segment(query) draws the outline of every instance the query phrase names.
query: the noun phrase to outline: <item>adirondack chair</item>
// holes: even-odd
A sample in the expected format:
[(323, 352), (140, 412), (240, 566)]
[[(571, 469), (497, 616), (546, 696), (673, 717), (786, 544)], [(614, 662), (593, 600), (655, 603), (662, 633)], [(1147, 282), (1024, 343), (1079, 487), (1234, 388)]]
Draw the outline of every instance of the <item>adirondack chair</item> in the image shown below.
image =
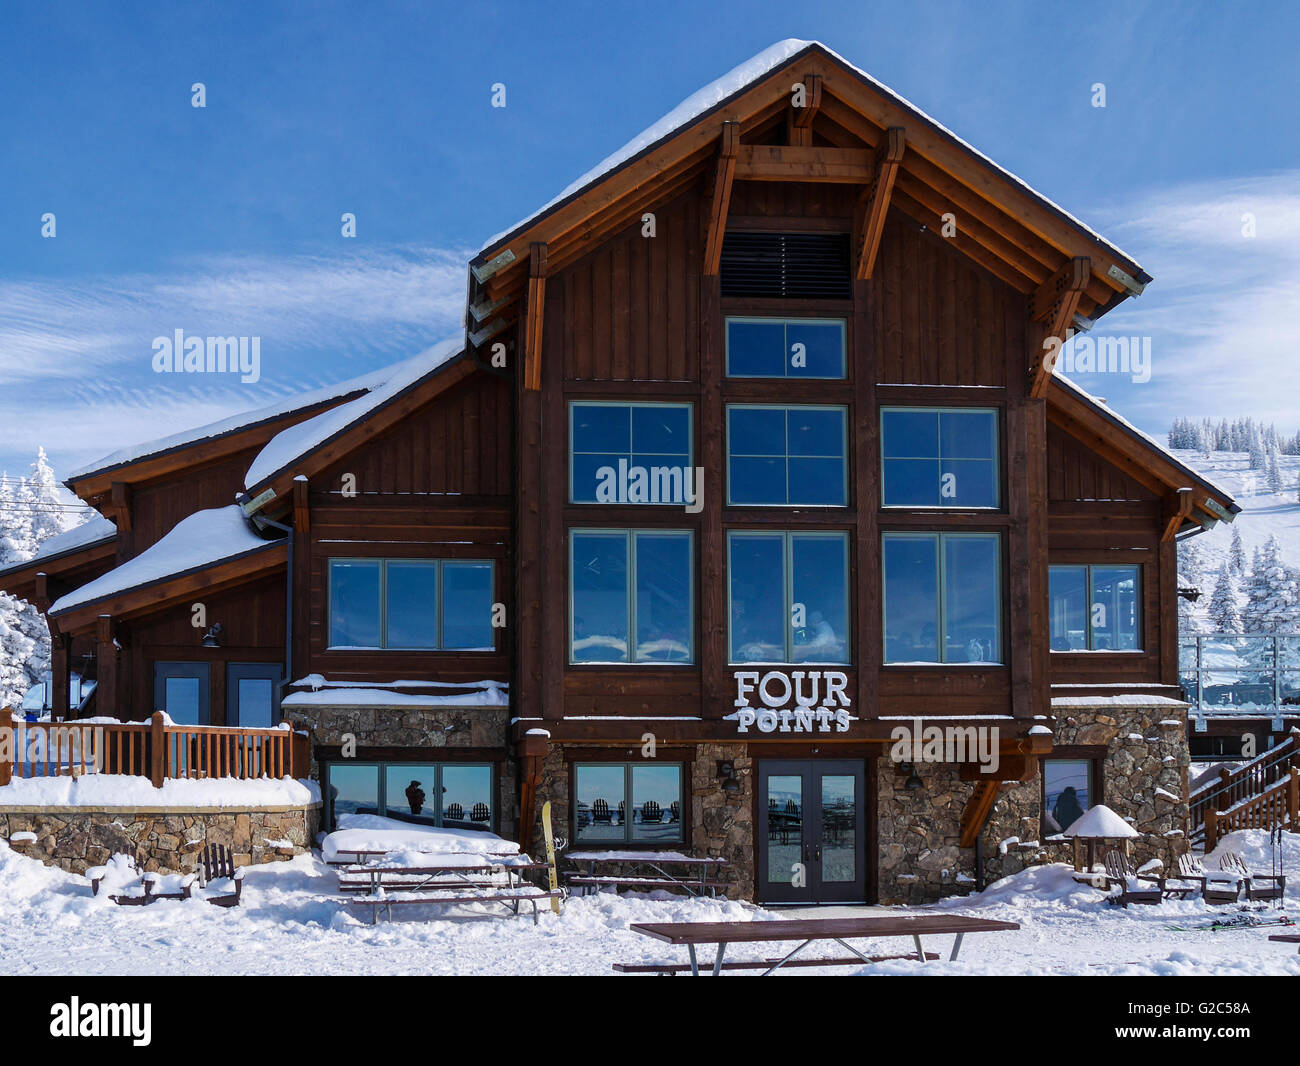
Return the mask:
[(676, 823), (680, 821), (681, 811), (681, 805), (680, 801), (671, 801), (669, 809), (671, 823)]
[(1106, 855), (1104, 860), (1108, 890), (1117, 886), (1120, 891), (1107, 897), (1107, 902), (1127, 908), (1130, 903), (1153, 905), (1160, 904), (1165, 897), (1163, 878), (1150, 875), (1140, 875), (1135, 874), (1126, 856), (1119, 851), (1111, 850)]
[(208, 844), (201, 851), (196, 865), (201, 885), (207, 892), (217, 891), (215, 895), (208, 894), (203, 897), (211, 904), (223, 907), (239, 906), (245, 869), (235, 867), (230, 847), (218, 844)]
[(470, 817), (471, 821), (476, 823), (487, 822), (490, 818), (490, 810), (487, 804), (481, 802), (473, 805)]
[(112, 856), (107, 864), (87, 869), (84, 875), (91, 881), (92, 895), (98, 896), (106, 882), (120, 889), (107, 897), (119, 905), (146, 905), (151, 902), (148, 886), (141, 869), (143, 863), (138, 857), (122, 854)]
[(1242, 882), (1234, 876), (1229, 876), (1217, 871), (1207, 871), (1200, 859), (1190, 854), (1182, 854), (1178, 860), (1178, 880), (1199, 884), (1203, 900), (1209, 904), (1229, 904), (1237, 901)]
[[(1247, 900), (1255, 901), (1281, 900), (1284, 895), (1286, 880), (1285, 875), (1253, 872), (1248, 869), (1240, 855), (1230, 851), (1223, 856), (1220, 863), (1221, 869), (1243, 879), (1245, 887)], [(1257, 885), (1257, 882), (1270, 882), (1265, 885)]]
[(463, 820), (464, 816), (463, 805), (453, 802), (446, 808), (445, 815), (445, 820), (458, 821)]
[(662, 809), (656, 801), (652, 800), (646, 800), (642, 806), (642, 815), (641, 819), (643, 824), (659, 824), (662, 820)]
[(611, 824), (611, 814), (608, 802), (602, 798), (596, 798), (592, 804), (592, 820), (593, 824)]

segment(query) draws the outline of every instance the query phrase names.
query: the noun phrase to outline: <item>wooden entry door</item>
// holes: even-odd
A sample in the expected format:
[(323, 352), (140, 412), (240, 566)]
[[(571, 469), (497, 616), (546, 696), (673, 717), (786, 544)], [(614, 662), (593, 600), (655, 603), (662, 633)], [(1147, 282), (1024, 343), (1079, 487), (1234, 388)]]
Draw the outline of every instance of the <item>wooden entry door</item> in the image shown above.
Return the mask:
[(865, 772), (862, 760), (812, 760), (762, 760), (759, 765), (756, 886), (759, 902), (811, 904), (866, 901), (866, 873)]

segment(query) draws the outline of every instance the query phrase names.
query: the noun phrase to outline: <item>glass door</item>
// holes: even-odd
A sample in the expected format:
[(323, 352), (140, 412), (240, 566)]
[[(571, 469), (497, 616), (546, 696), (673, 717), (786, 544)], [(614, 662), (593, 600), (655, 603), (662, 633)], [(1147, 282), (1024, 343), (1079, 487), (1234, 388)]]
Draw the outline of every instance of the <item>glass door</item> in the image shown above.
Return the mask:
[(760, 902), (799, 903), (861, 902), (866, 899), (864, 795), (864, 765), (858, 760), (764, 760), (759, 766), (759, 814), (757, 828), (757, 888)]

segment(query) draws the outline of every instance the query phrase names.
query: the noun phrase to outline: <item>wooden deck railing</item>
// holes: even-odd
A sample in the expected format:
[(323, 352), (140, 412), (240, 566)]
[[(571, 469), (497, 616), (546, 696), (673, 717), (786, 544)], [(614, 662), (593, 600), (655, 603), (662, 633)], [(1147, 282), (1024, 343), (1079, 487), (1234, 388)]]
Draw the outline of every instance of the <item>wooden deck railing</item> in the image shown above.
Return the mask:
[(1235, 770), (1222, 770), (1217, 778), (1193, 791), (1189, 798), (1189, 807), (1192, 842), (1199, 842), (1205, 828), (1209, 811), (1225, 811), (1246, 799), (1259, 796), (1278, 782), (1286, 780), (1293, 768), (1300, 767), (1300, 735), (1293, 733), (1286, 739)]
[[(94, 772), (148, 777), (157, 789), (168, 779), (226, 778), (247, 779), (308, 776), (311, 752), (307, 736), (287, 729), (258, 729), (254, 728), (167, 725), (161, 711), (144, 723), (98, 723), (94, 722), (14, 723), (10, 751), (0, 745), (0, 787), (14, 778), (73, 776)], [(6, 710), (0, 724), (10, 721)]]
[(1207, 810), (1205, 825), (1205, 851), (1212, 851), (1220, 837), (1230, 832), (1243, 829), (1272, 829), (1280, 827), (1300, 831), (1300, 769), (1292, 768), (1289, 775), (1261, 793), (1244, 799), (1225, 811)]

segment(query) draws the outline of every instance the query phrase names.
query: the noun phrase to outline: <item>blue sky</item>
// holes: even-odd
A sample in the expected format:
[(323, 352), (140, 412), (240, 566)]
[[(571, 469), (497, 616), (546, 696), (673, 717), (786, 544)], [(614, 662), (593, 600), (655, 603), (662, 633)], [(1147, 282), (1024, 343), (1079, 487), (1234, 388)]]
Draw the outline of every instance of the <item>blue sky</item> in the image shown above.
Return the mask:
[[(1050, 4), (695, 3), (641, 5), (502, 3), (7, 5), (0, 12), (0, 163), (0, 469), (21, 472), (44, 444), (60, 474), (108, 452), (399, 360), (458, 328), (468, 255), (706, 83), (782, 37), (820, 38), (1136, 256), (1156, 279), (1146, 294), (1105, 319), (1108, 333), (1151, 337), (1152, 379), (1142, 384), (1114, 374), (1079, 378), (1149, 432), (1162, 434), (1172, 416), (1250, 413), (1300, 431), (1300, 386), (1291, 367), (1292, 332), (1300, 314), (1300, 151), (1296, 5)], [(255, 385), (152, 373), (152, 339), (175, 330), (262, 337), (262, 378)], [(340, 236), (341, 213), (356, 213), (357, 238)], [(490, 107), (492, 83), (506, 84), (507, 107)], [(191, 107), (192, 83), (205, 83), (207, 107)], [(41, 238), (41, 217), (56, 214), (56, 237)], [(1106, 84), (1106, 108), (1091, 106), (1095, 82)], [(1242, 235), (1243, 214), (1255, 216), (1255, 237)]]

